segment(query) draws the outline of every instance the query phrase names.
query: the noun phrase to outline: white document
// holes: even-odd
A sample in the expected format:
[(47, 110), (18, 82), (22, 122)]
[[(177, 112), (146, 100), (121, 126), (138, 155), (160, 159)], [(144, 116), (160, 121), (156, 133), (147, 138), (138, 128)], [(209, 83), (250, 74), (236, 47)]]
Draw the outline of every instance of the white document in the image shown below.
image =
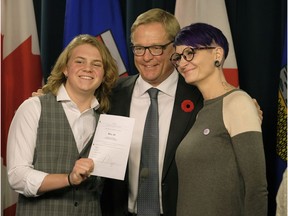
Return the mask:
[(129, 154), (133, 131), (135, 119), (127, 117), (112, 115), (105, 114), (101, 114), (99, 119), (94, 138), (89, 155), (89, 158), (93, 159), (94, 163), (94, 171), (90, 174), (93, 175), (121, 180), (124, 180), (125, 173)]

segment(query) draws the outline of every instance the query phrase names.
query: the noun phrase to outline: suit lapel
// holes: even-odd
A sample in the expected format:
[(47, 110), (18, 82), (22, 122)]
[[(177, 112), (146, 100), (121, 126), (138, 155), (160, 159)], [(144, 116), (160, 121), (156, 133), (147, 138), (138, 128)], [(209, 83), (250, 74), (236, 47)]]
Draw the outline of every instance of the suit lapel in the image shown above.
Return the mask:
[[(171, 163), (173, 162), (176, 150), (181, 141), (185, 136), (188, 132), (194, 123), (198, 112), (202, 107), (203, 100), (202, 96), (197, 88), (191, 85), (186, 84), (183, 77), (179, 76), (175, 98), (174, 106), (171, 121), (169, 132), (166, 149), (163, 170), (162, 179), (164, 179), (169, 168)], [(183, 109), (183, 104), (187, 101), (194, 103), (194, 109), (191, 111)]]
[[(162, 176), (162, 179), (164, 179), (169, 168), (171, 163), (173, 162), (176, 150), (181, 141), (185, 136), (188, 132), (192, 126), (196, 118), (198, 111), (202, 108), (203, 100), (202, 96), (197, 88), (191, 85), (186, 84), (182, 76), (179, 76), (175, 98), (174, 106), (171, 121), (167, 143)], [(130, 116), (130, 107), (133, 90), (137, 79), (139, 75), (127, 76), (129, 77), (120, 78), (118, 83), (114, 90), (111, 99), (111, 103), (112, 105), (109, 114), (119, 115), (124, 116)], [(194, 105), (194, 109), (190, 112), (185, 111), (181, 106), (184, 100), (191, 101)], [(113, 106), (114, 103), (117, 106)]]
[[(125, 116), (129, 117), (130, 115), (130, 107), (134, 86), (136, 81), (138, 77), (138, 75), (133, 75), (135, 76), (131, 76), (120, 78), (114, 90), (113, 88), (113, 94), (111, 98), (111, 108), (109, 112), (109, 114), (111, 114)], [(115, 105), (117, 106), (112, 106)]]

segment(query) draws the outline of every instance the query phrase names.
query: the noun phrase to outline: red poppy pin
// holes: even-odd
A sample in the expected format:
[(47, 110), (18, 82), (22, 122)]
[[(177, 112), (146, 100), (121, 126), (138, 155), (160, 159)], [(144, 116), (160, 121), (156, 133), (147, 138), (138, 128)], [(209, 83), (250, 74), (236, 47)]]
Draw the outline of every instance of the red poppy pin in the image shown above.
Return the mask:
[(192, 112), (192, 111), (194, 108), (194, 103), (190, 100), (185, 100), (181, 103), (181, 107), (184, 112)]

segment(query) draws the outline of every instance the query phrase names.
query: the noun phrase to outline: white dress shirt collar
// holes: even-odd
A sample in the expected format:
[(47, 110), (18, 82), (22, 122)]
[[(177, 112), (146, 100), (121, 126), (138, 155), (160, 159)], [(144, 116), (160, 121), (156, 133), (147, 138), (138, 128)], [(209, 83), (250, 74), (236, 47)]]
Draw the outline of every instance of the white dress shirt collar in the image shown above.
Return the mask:
[[(61, 85), (58, 91), (57, 96), (57, 101), (68, 102), (72, 103), (71, 104), (71, 106), (77, 107), (76, 105), (71, 99), (68, 94), (64, 85), (65, 84), (61, 84)], [(97, 101), (96, 97), (93, 97), (92, 101), (91, 102), (91, 108), (95, 109), (96, 110), (98, 109), (100, 105), (99, 104), (98, 99)]]
[[(175, 69), (170, 76), (156, 87), (158, 89), (163, 93), (173, 97), (175, 97), (175, 86), (177, 85), (179, 73)], [(138, 91), (137, 91), (134, 93), (138, 92), (139, 95), (134, 95), (136, 96), (140, 96), (146, 93), (149, 88), (153, 87), (153, 86), (144, 80), (140, 75), (136, 82), (136, 85), (134, 86), (138, 87)]]

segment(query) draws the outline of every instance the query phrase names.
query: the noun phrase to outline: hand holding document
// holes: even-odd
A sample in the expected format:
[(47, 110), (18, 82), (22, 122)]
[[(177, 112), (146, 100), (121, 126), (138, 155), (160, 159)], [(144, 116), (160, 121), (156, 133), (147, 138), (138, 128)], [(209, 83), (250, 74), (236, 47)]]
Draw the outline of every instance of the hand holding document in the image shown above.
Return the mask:
[(94, 138), (89, 155), (89, 158), (93, 159), (94, 163), (94, 170), (90, 175), (95, 175), (103, 177), (112, 178), (122, 180), (124, 180), (125, 173), (128, 159), (134, 125), (135, 120), (132, 118), (120, 116), (104, 114), (101, 114), (99, 119)]

